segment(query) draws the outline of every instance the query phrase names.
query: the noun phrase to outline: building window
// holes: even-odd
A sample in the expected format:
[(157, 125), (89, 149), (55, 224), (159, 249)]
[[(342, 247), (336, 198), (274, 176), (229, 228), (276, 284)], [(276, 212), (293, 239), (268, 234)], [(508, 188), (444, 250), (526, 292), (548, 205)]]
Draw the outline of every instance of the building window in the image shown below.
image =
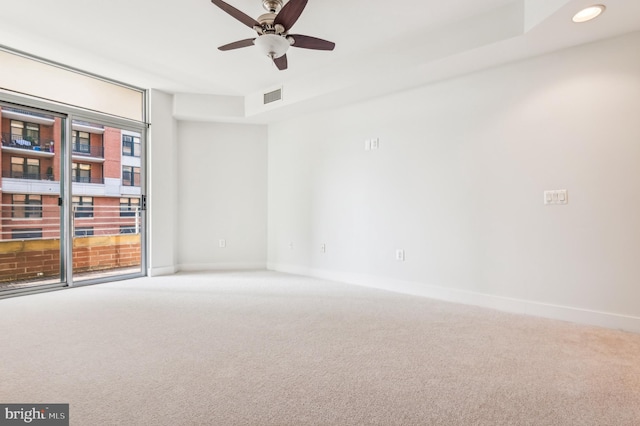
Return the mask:
[(140, 141), (140, 137), (133, 136), (129, 135), (122, 135), (122, 150), (123, 156), (127, 156), (140, 157), (141, 149)]
[(72, 163), (72, 181), (82, 183), (91, 183), (91, 165), (86, 164)]
[(12, 197), (12, 217), (17, 218), (42, 218), (42, 199), (41, 195), (27, 194), (14, 194)]
[(76, 152), (86, 154), (90, 154), (90, 133), (86, 132), (74, 130), (72, 134), (72, 141), (73, 151)]
[(12, 239), (20, 239), (18, 240), (27, 239), (42, 239), (42, 228), (35, 228), (31, 229), (12, 229)]
[(122, 171), (122, 186), (140, 186), (140, 168), (131, 166), (123, 166)]
[(93, 227), (76, 227), (74, 230), (74, 236), (77, 237), (81, 237), (92, 236), (94, 235), (94, 231)]
[(120, 228), (120, 234), (136, 234), (136, 227), (131, 225), (121, 225)]
[(14, 141), (18, 140), (23, 141), (23, 140), (31, 142), (31, 144), (35, 145), (39, 145), (40, 137), (40, 128), (39, 124), (25, 122), (17, 120), (11, 120), (10, 124), (11, 128), (11, 140)]
[(135, 216), (140, 206), (140, 198), (120, 198), (120, 217), (126, 217)]
[(11, 178), (32, 179), (40, 180), (40, 160), (36, 159), (19, 157), (11, 157)]
[(94, 216), (93, 197), (79, 196), (73, 196), (72, 199), (72, 203), (75, 214), (75, 218), (89, 218)]

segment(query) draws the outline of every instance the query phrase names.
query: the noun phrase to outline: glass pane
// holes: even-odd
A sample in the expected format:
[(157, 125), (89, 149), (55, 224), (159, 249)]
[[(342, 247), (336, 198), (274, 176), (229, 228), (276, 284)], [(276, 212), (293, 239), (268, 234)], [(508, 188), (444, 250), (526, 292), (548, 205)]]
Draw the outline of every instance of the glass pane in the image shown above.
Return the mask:
[[(2, 135), (1, 157), (2, 161), (2, 174), (0, 178), (0, 293), (54, 284), (61, 285), (60, 212), (57, 201), (60, 194), (60, 157), (47, 147), (61, 142), (65, 119), (48, 114), (0, 105), (0, 131)], [(46, 146), (41, 142), (44, 135), (48, 140)]]
[[(142, 216), (139, 201), (141, 195), (140, 180), (140, 158), (133, 157), (129, 152), (133, 152), (133, 138), (140, 140), (140, 135), (104, 124), (73, 121), (72, 126), (78, 129), (77, 140), (84, 140), (81, 128), (89, 129), (87, 133), (91, 142), (91, 155), (94, 156), (94, 141), (100, 141), (104, 161), (93, 161), (89, 164), (78, 162), (74, 169), (75, 181), (72, 186), (74, 215), (73, 266), (74, 281), (84, 281), (109, 276), (138, 273), (142, 272), (141, 251)], [(134, 169), (138, 174), (138, 186), (133, 186), (136, 181)]]

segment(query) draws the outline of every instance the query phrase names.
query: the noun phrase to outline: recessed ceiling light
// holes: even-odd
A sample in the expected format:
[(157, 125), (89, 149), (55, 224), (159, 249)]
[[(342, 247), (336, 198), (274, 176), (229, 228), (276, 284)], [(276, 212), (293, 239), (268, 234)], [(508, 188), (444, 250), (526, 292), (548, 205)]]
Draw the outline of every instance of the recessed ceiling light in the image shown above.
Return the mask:
[(604, 12), (606, 8), (604, 5), (595, 5), (586, 8), (575, 14), (572, 20), (576, 23), (581, 23), (589, 21), (596, 18)]

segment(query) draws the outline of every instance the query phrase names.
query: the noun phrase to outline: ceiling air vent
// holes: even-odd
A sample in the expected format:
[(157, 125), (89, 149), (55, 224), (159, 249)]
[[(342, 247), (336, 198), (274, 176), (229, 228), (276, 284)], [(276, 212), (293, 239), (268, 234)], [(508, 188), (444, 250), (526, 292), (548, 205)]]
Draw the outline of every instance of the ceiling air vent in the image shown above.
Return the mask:
[(264, 94), (264, 103), (265, 105), (282, 99), (282, 89), (277, 89), (277, 90), (270, 92)]

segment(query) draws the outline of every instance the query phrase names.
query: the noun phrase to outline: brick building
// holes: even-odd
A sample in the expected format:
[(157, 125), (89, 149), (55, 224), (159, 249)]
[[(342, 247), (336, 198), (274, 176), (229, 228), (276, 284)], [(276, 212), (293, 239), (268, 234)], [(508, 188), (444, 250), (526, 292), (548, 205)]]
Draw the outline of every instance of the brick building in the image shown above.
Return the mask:
[[(0, 220), (0, 287), (27, 281), (59, 277), (61, 270), (61, 209), (59, 205), (62, 174), (62, 140), (64, 121), (59, 117), (5, 106), (0, 108), (0, 132), (2, 139), (0, 158), (2, 173), (0, 180), (1, 213)], [(116, 274), (122, 268), (141, 267), (140, 213), (141, 187), (140, 173), (141, 161), (140, 133), (74, 120), (70, 137), (72, 164), (70, 170), (73, 219), (73, 273), (113, 270)]]
[[(61, 143), (63, 131), (63, 119), (4, 106), (1, 110), (0, 132), (2, 136), (0, 193), (2, 202), (2, 218), (0, 224), (0, 240), (60, 238), (60, 210), (58, 200), (60, 195), (61, 163)], [(110, 127), (74, 121), (71, 136), (72, 164), (71, 173), (75, 236), (138, 234), (140, 225), (136, 212), (140, 205), (140, 168), (141, 164), (140, 134)]]

